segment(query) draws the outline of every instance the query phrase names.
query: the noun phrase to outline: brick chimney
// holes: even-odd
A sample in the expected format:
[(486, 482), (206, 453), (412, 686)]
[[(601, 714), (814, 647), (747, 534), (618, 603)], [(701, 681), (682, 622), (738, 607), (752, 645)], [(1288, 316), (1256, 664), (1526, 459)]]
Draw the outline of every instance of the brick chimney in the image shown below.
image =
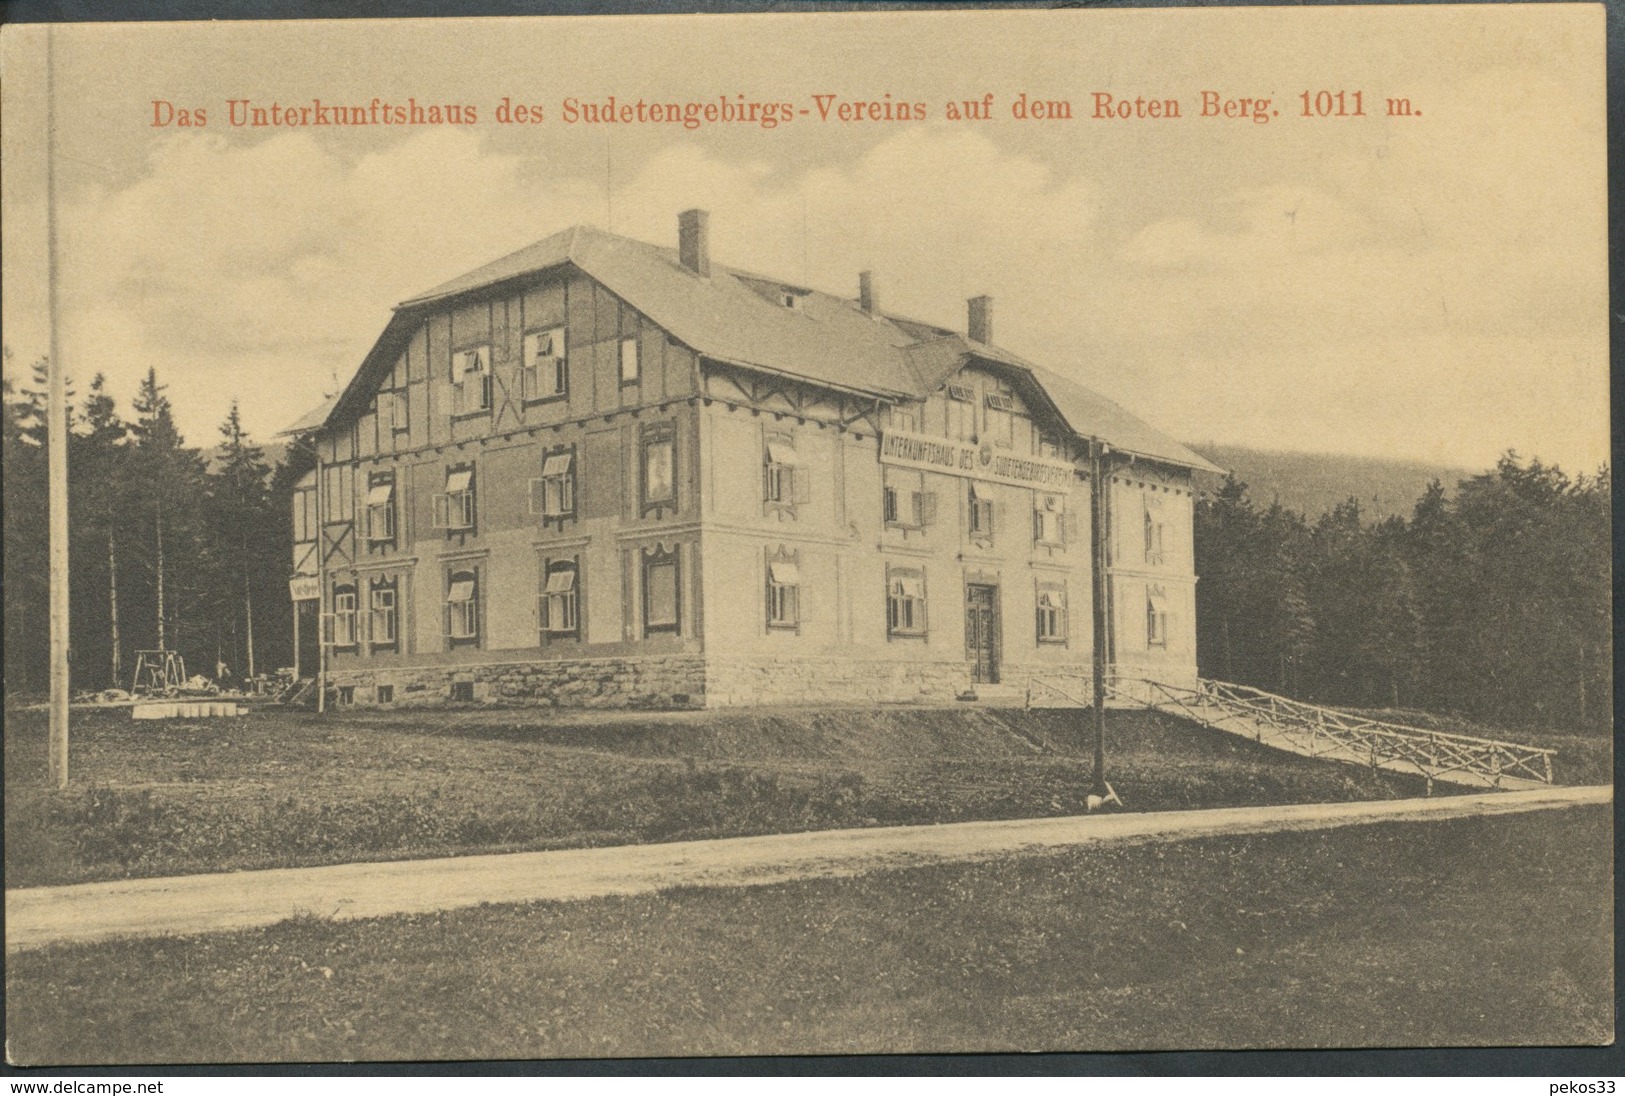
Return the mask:
[(690, 209), (679, 214), (679, 252), (681, 264), (702, 277), (710, 277), (708, 229), (708, 211), (700, 209)]
[(866, 270), (859, 273), (859, 294), (860, 306), (865, 313), (873, 316), (878, 313), (878, 297), (875, 273)]
[(990, 296), (983, 295), (968, 299), (968, 336), (972, 341), (992, 345), (992, 313), (993, 301)]

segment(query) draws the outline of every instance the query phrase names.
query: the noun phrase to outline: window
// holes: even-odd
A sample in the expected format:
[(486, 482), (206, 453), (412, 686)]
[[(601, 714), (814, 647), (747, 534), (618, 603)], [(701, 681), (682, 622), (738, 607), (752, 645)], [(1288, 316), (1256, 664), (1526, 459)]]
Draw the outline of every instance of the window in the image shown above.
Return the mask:
[(489, 410), (491, 403), (491, 351), (488, 345), (468, 349), (454, 353), (452, 359), (451, 382), (453, 386), (452, 415), (469, 414)]
[(1164, 548), (1164, 525), (1161, 515), (1162, 499), (1147, 495), (1145, 499), (1144, 530), (1144, 557), (1146, 563), (1156, 565), (1163, 564)]
[(1064, 587), (1054, 586), (1039, 586), (1037, 596), (1036, 627), (1037, 641), (1041, 643), (1061, 643), (1067, 640), (1067, 613)]
[(926, 620), (923, 576), (921, 572), (892, 570), (888, 573), (887, 590), (888, 634), (893, 635), (924, 635), (926, 628)]
[(541, 623), (544, 634), (551, 637), (579, 636), (579, 609), (578, 564), (572, 559), (551, 562), (547, 565), (541, 605)]
[(968, 510), (968, 529), (971, 535), (983, 537), (992, 537), (994, 528), (994, 504), (989, 487), (972, 483), (969, 487)]
[(767, 607), (767, 623), (770, 628), (794, 629), (799, 623), (799, 589), (801, 581), (797, 561), (787, 558), (771, 559), (768, 564)]
[(524, 338), (522, 350), (522, 386), (524, 399), (532, 401), (562, 398), (568, 395), (568, 367), (565, 328), (559, 327), (543, 331), (529, 333)]
[(351, 522), (355, 519), (354, 506), (355, 477), (353, 467), (346, 465), (328, 465), (323, 470), (323, 506), (325, 523)]
[(531, 513), (546, 518), (572, 517), (575, 513), (575, 476), (572, 450), (560, 450), (548, 454), (544, 459), (541, 478), (531, 481)]
[(449, 699), (454, 702), (472, 703), (474, 699), (474, 683), (470, 681), (458, 681), (451, 684)]
[(317, 538), (318, 520), (315, 486), (299, 487), (292, 493), (291, 503), (293, 526), (292, 567), (293, 574), (317, 571), (315, 542)]
[(381, 684), (376, 686), (376, 703), (382, 705), (394, 703), (394, 688), (393, 684)]
[(1054, 459), (1060, 459), (1062, 455), (1060, 443), (1056, 437), (1049, 435), (1040, 435), (1037, 442), (1039, 456)]
[(1034, 539), (1037, 544), (1052, 546), (1064, 546), (1065, 501), (1063, 496), (1048, 494), (1037, 494), (1035, 498), (1034, 521)]
[(669, 423), (645, 430), (642, 442), (642, 500), (644, 509), (675, 505), (675, 450), (674, 429)]
[(377, 399), (377, 411), (379, 422), (379, 434), (381, 442), (387, 442), (393, 435), (407, 432), (409, 428), (408, 406), (408, 393), (404, 390), (396, 390), (386, 389), (379, 392)]
[(764, 502), (792, 505), (809, 501), (810, 493), (808, 478), (799, 461), (798, 455), (789, 439), (784, 437), (770, 437), (766, 442), (764, 458)]
[(292, 500), (293, 528), (293, 540), (296, 544), (316, 541), (317, 516), (315, 500), (316, 492), (314, 486), (297, 488), (293, 493)]
[(1166, 599), (1163, 588), (1159, 586), (1150, 586), (1147, 591), (1146, 614), (1147, 647), (1166, 647), (1168, 640), (1168, 613)]
[(394, 645), (397, 640), (397, 590), (393, 580), (375, 580), (370, 591), (370, 640), (373, 645), (382, 646)]
[(478, 581), (476, 571), (458, 571), (449, 575), (446, 599), (446, 635), (453, 641), (477, 641), (479, 634), (479, 616), (477, 594)]
[(961, 384), (950, 384), (948, 388), (948, 401), (945, 406), (947, 421), (947, 437), (961, 441), (975, 441), (978, 436), (978, 413), (973, 386)]
[(1013, 429), (1016, 405), (1012, 390), (1000, 383), (995, 392), (988, 393), (985, 398), (987, 421), (987, 436), (996, 446), (1009, 447), (1013, 445)]
[(896, 473), (889, 476), (883, 490), (883, 517), (886, 524), (904, 528), (922, 528), (936, 523), (936, 495), (923, 489), (923, 477), (918, 473)]
[(348, 707), (354, 705), (355, 689), (354, 685), (341, 685), (337, 687), (337, 701), (341, 706)]
[(333, 611), (331, 615), (330, 644), (335, 647), (352, 647), (356, 645), (357, 602), (356, 588), (352, 585), (334, 587), (333, 598)]
[(365, 529), (366, 539), (373, 544), (392, 542), (396, 539), (396, 530), (393, 475), (388, 473), (374, 474), (371, 480), (365, 506)]
[(639, 382), (641, 378), (640, 345), (636, 337), (625, 337), (620, 340), (619, 349), (619, 374), (621, 384), (634, 384)]
[(434, 495), (434, 528), (450, 531), (464, 531), (472, 529), (475, 524), (475, 498), (472, 466), (464, 466), (448, 470), (444, 493)]
[(678, 560), (676, 551), (662, 548), (643, 553), (643, 591), (644, 635), (679, 632), (679, 599)]
[(917, 432), (918, 418), (914, 409), (893, 406), (890, 410), (889, 418), (890, 428), (894, 430), (908, 432)]

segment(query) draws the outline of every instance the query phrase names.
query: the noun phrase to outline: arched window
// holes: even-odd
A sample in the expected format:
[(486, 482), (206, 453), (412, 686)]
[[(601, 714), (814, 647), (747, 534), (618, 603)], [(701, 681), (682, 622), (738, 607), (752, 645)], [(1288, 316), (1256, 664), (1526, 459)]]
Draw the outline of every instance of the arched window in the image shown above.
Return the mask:
[(676, 550), (659, 546), (653, 550), (645, 550), (642, 557), (644, 636), (666, 633), (674, 634), (679, 631), (680, 592), (678, 556)]

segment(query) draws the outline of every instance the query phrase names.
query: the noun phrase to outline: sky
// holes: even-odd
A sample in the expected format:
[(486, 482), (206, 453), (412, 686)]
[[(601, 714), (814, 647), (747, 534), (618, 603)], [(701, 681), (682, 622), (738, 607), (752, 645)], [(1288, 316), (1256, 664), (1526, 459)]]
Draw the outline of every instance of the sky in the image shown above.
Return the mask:
[[(885, 310), (963, 330), (966, 297), (993, 296), (998, 344), (1091, 386), (1181, 440), (1386, 456), (1478, 469), (1509, 448), (1586, 473), (1608, 460), (1605, 122), (1602, 6), (1598, 5), (793, 14), (70, 26), (52, 31), (61, 356), (80, 391), (100, 371), (124, 406), (153, 366), (191, 443), (209, 445), (234, 398), (251, 432), (268, 439), (348, 379), (400, 300), (576, 222), (671, 246), (680, 209), (709, 209), (715, 261), (854, 297), (858, 270), (875, 270)], [(16, 380), (48, 349), (45, 30), (8, 25), (3, 32), (4, 339)], [(231, 127), (226, 102), (369, 104), (374, 99), (475, 105), (475, 126)], [(756, 99), (810, 111), (781, 125), (566, 124), (564, 100), (602, 101)], [(816, 98), (924, 104), (925, 120), (820, 121)], [(1093, 118), (1096, 94), (1180, 103), (1178, 118)], [(1303, 92), (1360, 92), (1363, 117), (1303, 117)], [(1200, 115), (1204, 91), (1224, 100), (1270, 98), (1270, 120)], [(1010, 108), (1020, 95), (1071, 104), (1071, 120), (1017, 119)], [(155, 125), (154, 100), (207, 113), (206, 126)], [(497, 123), (503, 97), (544, 108), (541, 125)], [(948, 120), (945, 107), (992, 93), (989, 120)], [(1390, 117), (1388, 99), (1407, 99), (1411, 114)]]

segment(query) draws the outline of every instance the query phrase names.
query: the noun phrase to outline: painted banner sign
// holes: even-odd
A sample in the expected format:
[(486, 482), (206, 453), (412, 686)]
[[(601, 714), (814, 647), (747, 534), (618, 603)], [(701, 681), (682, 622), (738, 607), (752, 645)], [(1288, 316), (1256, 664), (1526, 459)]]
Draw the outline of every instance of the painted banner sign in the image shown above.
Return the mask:
[(309, 600), (317, 600), (320, 596), (320, 579), (316, 576), (297, 576), (289, 579), (289, 587), (290, 599), (295, 602)]
[(879, 457), (883, 463), (1020, 486), (1035, 487), (1053, 491), (1067, 491), (1075, 477), (1076, 467), (1068, 462), (1050, 458), (1017, 455), (993, 446), (902, 432), (891, 431), (881, 434)]

